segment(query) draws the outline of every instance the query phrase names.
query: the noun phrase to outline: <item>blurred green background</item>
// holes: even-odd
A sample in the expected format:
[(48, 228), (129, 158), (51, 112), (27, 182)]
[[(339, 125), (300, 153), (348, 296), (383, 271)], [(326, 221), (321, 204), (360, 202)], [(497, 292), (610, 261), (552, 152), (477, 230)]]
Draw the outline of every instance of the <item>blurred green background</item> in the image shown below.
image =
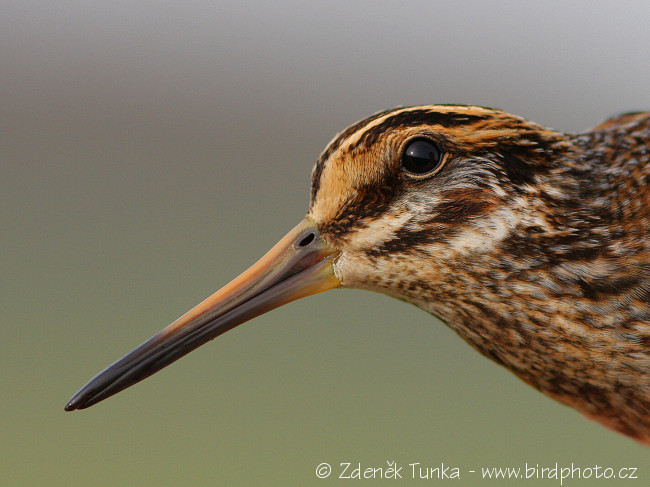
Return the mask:
[[(291, 304), (229, 332), (146, 381), (90, 409), (64, 414), (65, 401), (88, 379), (245, 269), (303, 217), (308, 204), (310, 170), (319, 153), (338, 130), (376, 111), (398, 105), (437, 103), (472, 103), (502, 108), (563, 131), (579, 131), (621, 111), (650, 109), (650, 3), (645, 0), (625, 2), (250, 2), (82, 1), (5, 1), (0, 8), (0, 53), (2, 277), (2, 373), (0, 486), (209, 485), (329, 485), (343, 480), (315, 478), (317, 464), (348, 462), (387, 467), (386, 463), (458, 466), (463, 476), (454, 485), (502, 485), (465, 473), (483, 466), (560, 465), (638, 467), (639, 480), (620, 484), (649, 485), (649, 451), (537, 393), (505, 370), (477, 354), (446, 327), (415, 307), (374, 294), (340, 289)], [(557, 481), (528, 480), (525, 485), (560, 485)]]

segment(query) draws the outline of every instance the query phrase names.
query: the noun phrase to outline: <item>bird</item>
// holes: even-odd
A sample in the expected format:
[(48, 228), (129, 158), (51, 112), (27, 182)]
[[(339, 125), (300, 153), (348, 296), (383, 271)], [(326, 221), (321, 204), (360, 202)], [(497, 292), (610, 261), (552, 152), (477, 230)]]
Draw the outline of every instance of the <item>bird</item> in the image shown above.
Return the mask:
[(70, 399), (65, 410), (84, 409), (144, 379), (208, 341), (242, 323), (296, 299), (338, 287), (372, 290), (411, 303), (440, 319), (472, 347), (546, 395), (643, 444), (650, 446), (650, 112), (627, 113), (613, 117), (582, 133), (562, 133), (501, 110), (471, 105), (420, 105), (380, 111), (337, 134), (321, 154), (312, 170), (310, 201), (306, 217), (252, 267), (131, 352), (103, 370)]

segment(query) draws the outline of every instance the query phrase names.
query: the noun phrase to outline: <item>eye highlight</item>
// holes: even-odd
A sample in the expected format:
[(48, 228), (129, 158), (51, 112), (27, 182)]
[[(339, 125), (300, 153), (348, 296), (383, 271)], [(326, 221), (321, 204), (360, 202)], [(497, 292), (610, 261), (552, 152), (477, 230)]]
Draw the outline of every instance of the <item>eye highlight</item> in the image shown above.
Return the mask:
[(432, 173), (440, 166), (442, 158), (442, 152), (436, 143), (426, 138), (417, 138), (411, 140), (406, 143), (401, 155), (400, 168), (411, 175), (420, 176), (426, 175)]

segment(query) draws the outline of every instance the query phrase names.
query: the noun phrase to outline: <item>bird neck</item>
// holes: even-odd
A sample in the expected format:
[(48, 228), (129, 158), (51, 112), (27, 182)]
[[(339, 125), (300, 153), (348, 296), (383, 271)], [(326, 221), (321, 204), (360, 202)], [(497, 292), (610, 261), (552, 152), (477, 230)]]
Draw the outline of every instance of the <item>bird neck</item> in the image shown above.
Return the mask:
[(394, 253), (374, 262), (350, 263), (366, 270), (376, 269), (356, 282), (350, 281), (345, 285), (375, 290), (412, 303), (439, 317), (479, 352), (510, 369), (523, 380), (556, 399), (617, 430), (646, 442), (650, 441), (650, 376), (646, 373), (650, 366), (650, 331), (645, 323), (650, 322), (650, 252), (645, 236), (649, 221), (646, 209), (650, 207), (645, 195), (620, 186), (621, 178), (626, 179), (635, 167), (609, 164), (607, 154), (594, 148), (594, 138), (576, 137), (571, 157), (557, 163), (528, 194), (514, 196), (481, 227), (475, 227), (477, 238), (457, 239), (454, 248), (433, 244), (418, 254), (405, 255)]

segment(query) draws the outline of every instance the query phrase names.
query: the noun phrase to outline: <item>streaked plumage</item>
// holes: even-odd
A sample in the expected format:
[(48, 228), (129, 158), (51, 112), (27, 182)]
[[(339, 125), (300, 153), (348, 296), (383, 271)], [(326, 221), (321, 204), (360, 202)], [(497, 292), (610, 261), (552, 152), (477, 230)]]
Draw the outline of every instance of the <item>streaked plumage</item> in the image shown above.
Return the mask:
[[(329, 144), (314, 167), (308, 218), (286, 238), (296, 253), (320, 244), (318, 256), (312, 251), (309, 266), (331, 269), (326, 286), (310, 288), (309, 294), (340, 285), (378, 291), (412, 303), (441, 318), (475, 349), (506, 367), (537, 389), (622, 433), (650, 445), (650, 246), (649, 242), (650, 112), (618, 116), (580, 135), (562, 134), (502, 111), (472, 106), (433, 105), (393, 109), (378, 113), (349, 127)], [(236, 323), (224, 317), (242, 305), (226, 291), (213, 302), (197, 308), (92, 381), (71, 400), (66, 409), (84, 408), (148, 376), (198, 345), (261, 312), (249, 313)], [(440, 148), (443, 157), (434, 171), (419, 176), (405, 171), (401, 163), (406, 145), (421, 137)], [(205, 331), (205, 340), (193, 340), (166, 358), (162, 350), (185, 329)], [(257, 297), (301, 275), (305, 265), (266, 284)], [(251, 291), (243, 291), (246, 302), (253, 300)], [(189, 331), (180, 338), (188, 343)], [(225, 324), (215, 324), (223, 315)]]
[[(404, 299), (440, 317), (476, 349), (505, 366), (533, 386), (628, 435), (650, 442), (650, 259), (648, 178), (650, 174), (650, 114), (623, 115), (580, 135), (561, 134), (500, 111), (475, 107), (429, 106), (393, 110), (366, 121), (332, 141), (315, 168), (311, 214), (321, 226), (323, 237), (342, 252), (335, 268), (343, 286), (371, 289)], [(437, 140), (446, 154), (445, 166), (429, 180), (413, 180), (399, 171), (399, 155), (403, 142), (422, 133)]]

